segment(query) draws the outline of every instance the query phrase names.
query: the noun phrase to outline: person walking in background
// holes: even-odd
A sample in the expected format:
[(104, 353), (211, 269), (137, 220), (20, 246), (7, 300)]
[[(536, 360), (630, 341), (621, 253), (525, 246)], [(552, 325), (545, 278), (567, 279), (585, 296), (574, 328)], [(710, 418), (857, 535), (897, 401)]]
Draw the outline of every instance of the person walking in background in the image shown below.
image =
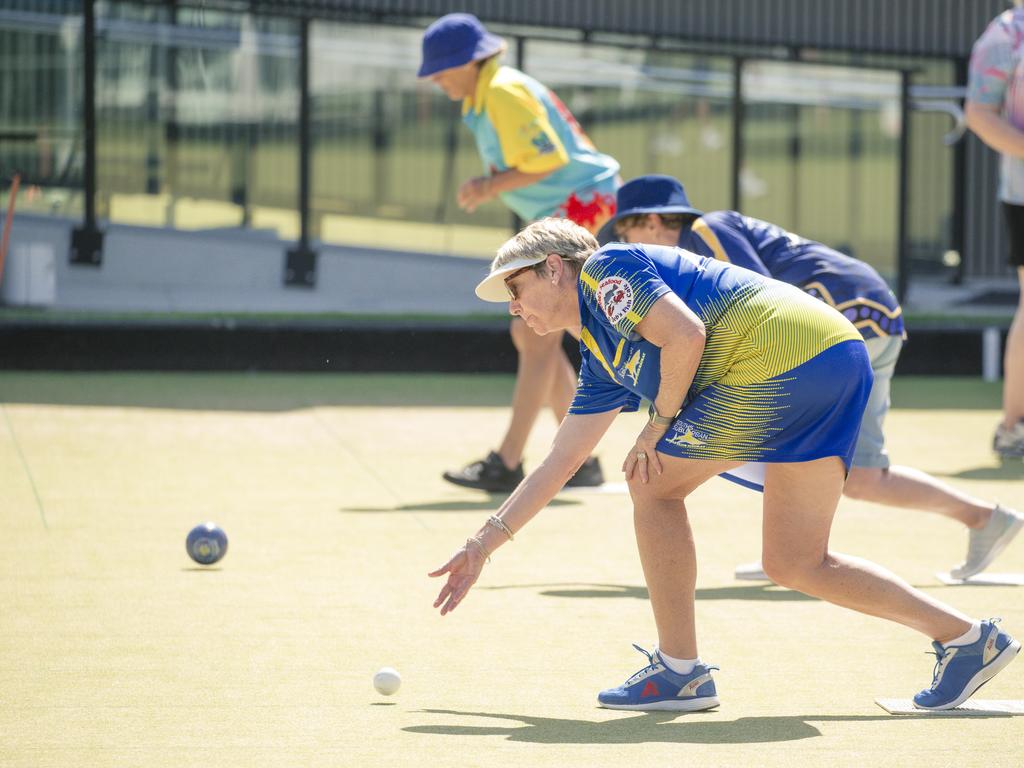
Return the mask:
[[(488, 32), (474, 15), (454, 12), (435, 21), (424, 33), (419, 77), (431, 79), (452, 101), (461, 101), (463, 121), (473, 135), (486, 173), (466, 181), (458, 188), (457, 203), (468, 212), (497, 197), (524, 221), (551, 216), (567, 218), (595, 234), (614, 212), (619, 165), (613, 158), (598, 152), (564, 104), (545, 85), (515, 69), (501, 64), (500, 57), (507, 47), (503, 39)], [(491, 492), (511, 492), (524, 476), (521, 458), (530, 433), (541, 410), (547, 405), (559, 422), (568, 410), (575, 387), (575, 373), (562, 346), (562, 332), (543, 337), (530, 330), (519, 318), (512, 319), (510, 332), (519, 357), (510, 424), (499, 446), (485, 458), (442, 475), (450, 483)], [(590, 457), (567, 484), (571, 486), (595, 486), (604, 482), (598, 459)]]
[(993, 437), (993, 448), (1003, 458), (1024, 457), (1024, 2), (1017, 0), (1014, 7), (995, 18), (974, 44), (970, 61), (968, 90), (965, 111), (967, 125), (987, 145), (1001, 153), (1001, 180), (999, 189), (1009, 241), (1009, 262), (1017, 271), (1018, 287), (1022, 289), (1007, 339), (1004, 358), (1003, 416)]
[[(670, 176), (649, 175), (630, 180), (618, 190), (616, 215), (601, 235), (608, 240), (611, 228), (623, 242), (678, 246), (701, 255), (727, 262), (796, 286), (839, 310), (857, 327), (865, 341), (875, 381), (864, 413), (849, 474), (842, 492), (845, 496), (890, 506), (934, 512), (958, 521), (968, 528), (968, 551), (964, 562), (951, 570), (952, 577), (965, 579), (987, 568), (1024, 526), (1024, 515), (1011, 509), (973, 497), (916, 468), (890, 464), (883, 427), (890, 404), (891, 381), (905, 336), (901, 307), (891, 289), (871, 266), (821, 244), (802, 238), (775, 225), (728, 210), (705, 213), (691, 206), (682, 183)], [(754, 580), (768, 579), (760, 563), (738, 566), (736, 577)]]

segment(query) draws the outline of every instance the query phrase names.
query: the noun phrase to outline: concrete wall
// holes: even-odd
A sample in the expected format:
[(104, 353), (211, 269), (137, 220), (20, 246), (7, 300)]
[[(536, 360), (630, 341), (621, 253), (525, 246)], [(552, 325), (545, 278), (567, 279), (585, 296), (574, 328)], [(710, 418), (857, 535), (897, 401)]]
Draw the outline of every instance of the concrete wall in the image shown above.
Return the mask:
[(52, 251), (55, 291), (46, 305), (65, 310), (183, 312), (269, 312), (422, 313), (426, 314), (505, 313), (505, 306), (483, 303), (474, 296), (473, 287), (487, 272), (485, 261), (464, 258), (336, 246), (316, 246), (319, 253), (317, 285), (312, 289), (286, 287), (283, 283), (285, 252), (294, 245), (268, 233), (241, 229), (195, 232), (117, 225), (106, 226), (101, 267), (70, 265), (68, 258), (73, 220), (18, 213), (13, 222), (9, 259), (4, 271), (13, 280), (3, 294), (6, 305), (33, 303), (15, 284), (15, 279), (23, 278), (26, 258), (37, 259)]

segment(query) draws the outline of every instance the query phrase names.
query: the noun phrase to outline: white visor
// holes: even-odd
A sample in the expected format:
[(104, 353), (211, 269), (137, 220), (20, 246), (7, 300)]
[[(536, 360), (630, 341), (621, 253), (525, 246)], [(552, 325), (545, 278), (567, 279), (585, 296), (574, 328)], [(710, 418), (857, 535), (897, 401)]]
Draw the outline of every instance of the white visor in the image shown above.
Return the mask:
[(515, 260), (496, 269), (491, 271), (489, 275), (477, 285), (475, 292), (478, 297), (485, 301), (499, 303), (509, 302), (511, 299), (504, 280), (512, 273), (520, 269), (535, 265), (546, 260), (547, 254), (532, 258), (523, 258)]

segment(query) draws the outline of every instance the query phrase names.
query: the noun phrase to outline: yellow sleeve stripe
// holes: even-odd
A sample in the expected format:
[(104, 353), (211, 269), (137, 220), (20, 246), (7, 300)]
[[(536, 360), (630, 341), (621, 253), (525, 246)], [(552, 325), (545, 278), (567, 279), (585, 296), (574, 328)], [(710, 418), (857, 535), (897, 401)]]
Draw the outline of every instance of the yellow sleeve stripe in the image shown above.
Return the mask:
[(702, 218), (698, 218), (691, 224), (691, 231), (698, 235), (712, 251), (716, 260), (731, 263), (717, 236), (707, 223)]
[(598, 281), (584, 270), (580, 275), (580, 279), (588, 289), (595, 293), (598, 289)]
[(644, 318), (632, 310), (627, 313), (626, 318), (630, 323), (632, 327), (640, 323)]
[(597, 342), (588, 329), (584, 327), (581, 333), (581, 340), (590, 351), (598, 360), (602, 365), (613, 381), (615, 381), (614, 373), (604, 357)]

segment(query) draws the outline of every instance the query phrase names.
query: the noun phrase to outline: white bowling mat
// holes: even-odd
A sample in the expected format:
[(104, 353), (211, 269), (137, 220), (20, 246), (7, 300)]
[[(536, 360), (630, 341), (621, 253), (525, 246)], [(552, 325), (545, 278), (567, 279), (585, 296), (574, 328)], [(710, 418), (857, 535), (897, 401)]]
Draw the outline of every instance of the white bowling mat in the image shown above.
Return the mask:
[(934, 575), (943, 583), (949, 585), (1008, 586), (1024, 586), (1024, 573), (982, 573), (963, 579), (956, 578), (945, 572), (941, 572)]
[(954, 709), (946, 710), (925, 710), (914, 707), (911, 699), (899, 699), (879, 698), (875, 700), (879, 706), (891, 714), (928, 716), (1000, 715), (1024, 715), (1024, 700), (969, 700)]

